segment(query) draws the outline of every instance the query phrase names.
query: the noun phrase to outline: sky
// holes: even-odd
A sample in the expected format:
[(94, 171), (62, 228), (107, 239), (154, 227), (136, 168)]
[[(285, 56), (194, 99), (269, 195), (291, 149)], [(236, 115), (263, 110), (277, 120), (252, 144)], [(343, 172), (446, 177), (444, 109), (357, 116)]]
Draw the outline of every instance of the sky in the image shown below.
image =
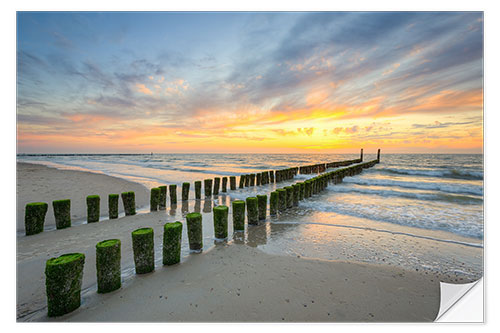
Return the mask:
[(17, 12), (17, 153), (211, 153), (357, 153), (361, 147), (368, 153), (380, 148), (386, 153), (483, 153), (483, 12), (125, 12)]

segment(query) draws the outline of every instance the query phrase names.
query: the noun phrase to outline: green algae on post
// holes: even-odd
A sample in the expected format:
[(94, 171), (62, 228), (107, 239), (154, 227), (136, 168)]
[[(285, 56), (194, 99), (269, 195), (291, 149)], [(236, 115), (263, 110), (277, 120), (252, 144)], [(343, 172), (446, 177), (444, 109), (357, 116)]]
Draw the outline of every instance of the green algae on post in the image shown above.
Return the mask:
[(300, 194), (300, 185), (298, 184), (294, 184), (292, 185), (293, 191), (293, 206), (298, 206)]
[(227, 185), (228, 179), (227, 177), (223, 177), (222, 180), (222, 190), (220, 191), (224, 192), (227, 192)]
[(201, 199), (201, 181), (195, 181), (195, 199)]
[(70, 211), (71, 203), (70, 199), (65, 199), (61, 200), (55, 200), (52, 202), (54, 213), (55, 220), (56, 224), (56, 229), (61, 229), (69, 227), (71, 227), (71, 215)]
[(258, 223), (258, 199), (255, 197), (248, 197), (247, 199), (246, 197), (247, 212), (247, 216), (248, 224), (253, 225), (257, 225)]
[(202, 215), (199, 213), (190, 213), (186, 215), (186, 216), (189, 245), (191, 252), (201, 252), (203, 248), (202, 222)]
[(132, 191), (128, 192), (125, 192), (121, 193), (121, 196), (126, 216), (133, 215), (137, 214), (136, 213), (135, 204), (135, 193)]
[(278, 194), (278, 203), (279, 211), (282, 212), (287, 209), (286, 197), (287, 199), (287, 192), (285, 189), (281, 188), (276, 191)]
[(163, 244), (163, 265), (173, 265), (179, 263), (181, 258), (181, 252), (182, 230), (182, 223), (178, 221), (177, 222), (167, 223), (164, 225)]
[(166, 210), (167, 189), (167, 188), (166, 184), (158, 187), (160, 189), (159, 202), (158, 206), (159, 210)]
[(278, 208), (278, 196), (279, 196), (277, 191), (273, 191), (270, 195), (270, 215), (274, 216), (275, 215), (277, 214)]
[(132, 232), (132, 238), (134, 258), (135, 268), (136, 274), (143, 274), (148, 273), (154, 271), (154, 232), (152, 228), (141, 228)]
[(87, 221), (88, 223), (99, 222), (100, 210), (100, 199), (99, 195), (89, 195), (91, 196), (87, 196), (86, 200), (87, 204)]
[(267, 206), (267, 195), (257, 195), (258, 203), (258, 218), (259, 220), (263, 220), (266, 218)]
[(170, 185), (169, 186), (170, 204), (173, 205), (177, 204), (177, 191), (176, 193), (177, 186), (174, 184), (172, 184)]
[(118, 218), (118, 208), (119, 194), (109, 194), (108, 197), (108, 207), (109, 219), (114, 219)]
[(228, 233), (228, 213), (229, 209), (226, 205), (221, 205), (213, 208), (214, 235), (216, 239), (222, 240), (227, 239)]
[(48, 209), (48, 204), (43, 202), (36, 202), (32, 203), (28, 203), (25, 208), (25, 231), (26, 235), (33, 235), (38, 233), (43, 232), (44, 224), (45, 220), (45, 216)]
[(241, 200), (236, 200), (232, 202), (233, 227), (234, 231), (240, 231), (244, 230), (245, 212), (245, 201)]
[(160, 200), (160, 195), (161, 191), (160, 188), (152, 188), (150, 192), (150, 211), (157, 211)]
[(204, 181), (204, 185), (205, 197), (210, 197), (212, 194), (212, 186), (213, 180), (211, 179), (205, 179)]
[(189, 195), (190, 183), (188, 182), (184, 182), (182, 185), (182, 201), (187, 201), (189, 199)]
[(121, 287), (121, 241), (117, 239), (108, 240), (102, 241), (96, 244), (96, 259), (97, 281), (97, 293), (105, 293), (113, 291)]
[(287, 186), (283, 188), (286, 190), (286, 206), (287, 208), (291, 208), (293, 205), (293, 189), (291, 186)]
[(230, 183), (230, 189), (232, 190), (236, 190), (236, 178), (235, 176), (231, 176), (229, 177)]
[(53, 317), (60, 316), (71, 312), (80, 307), (81, 301), (81, 290), (84, 264), (85, 260), (85, 255), (81, 253), (72, 253), (68, 254), (64, 254), (56, 258), (52, 258), (46, 261), (45, 270), (45, 281), (47, 301), (48, 311), (48, 316)]
[(299, 187), (299, 200), (303, 200), (304, 198), (305, 188), (305, 184), (304, 182), (300, 182), (298, 183)]
[(214, 195), (218, 195), (220, 186), (220, 177), (215, 177), (214, 180), (213, 193)]

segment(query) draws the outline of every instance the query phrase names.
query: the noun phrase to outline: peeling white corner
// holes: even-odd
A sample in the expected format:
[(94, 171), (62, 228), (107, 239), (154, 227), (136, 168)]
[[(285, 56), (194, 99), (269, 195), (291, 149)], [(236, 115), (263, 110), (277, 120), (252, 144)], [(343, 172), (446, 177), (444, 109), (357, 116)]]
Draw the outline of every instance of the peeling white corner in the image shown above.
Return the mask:
[(464, 284), (451, 284), (440, 282), (440, 308), (437, 316), (435, 322), (460, 322), (479, 323), (484, 322), (483, 290), (484, 287), (483, 278), (482, 278), (472, 283)]

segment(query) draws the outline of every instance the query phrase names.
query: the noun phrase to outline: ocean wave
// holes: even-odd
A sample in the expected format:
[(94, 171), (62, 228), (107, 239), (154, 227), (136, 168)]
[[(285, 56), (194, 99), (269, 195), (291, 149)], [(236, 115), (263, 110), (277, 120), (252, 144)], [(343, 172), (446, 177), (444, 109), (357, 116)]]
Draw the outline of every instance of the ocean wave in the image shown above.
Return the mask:
[[(477, 222), (478, 217), (466, 212), (457, 213), (452, 210), (442, 209), (438, 207), (428, 208), (420, 208), (415, 206), (409, 207), (402, 207), (394, 206), (389, 209), (375, 205), (358, 205), (347, 202), (339, 201), (328, 202), (320, 201), (305, 201), (300, 203), (302, 207), (316, 211), (332, 213), (399, 225), (431, 230), (439, 230), (453, 233), (462, 236), (483, 239), (483, 224)], [(450, 220), (450, 213), (457, 218)]]
[(481, 186), (462, 184), (445, 183), (425, 182), (410, 182), (387, 179), (373, 179), (357, 177), (346, 177), (342, 182), (352, 184), (372, 186), (394, 186), (411, 189), (429, 190), (460, 194), (469, 194), (479, 196), (483, 196), (483, 189)]
[(425, 169), (410, 169), (382, 168), (378, 168), (374, 171), (385, 173), (403, 175), (423, 176), (434, 177), (442, 177), (455, 179), (474, 180), (483, 180), (483, 173), (481, 172), (468, 170), (446, 169), (448, 170)]
[(356, 193), (389, 197), (399, 197), (411, 199), (434, 201), (436, 200), (464, 204), (482, 204), (484, 199), (476, 197), (464, 195), (459, 195), (443, 193), (423, 192), (413, 192), (393, 190), (387, 190), (353, 186), (344, 186), (334, 186), (328, 187), (328, 190), (332, 192), (345, 193)]

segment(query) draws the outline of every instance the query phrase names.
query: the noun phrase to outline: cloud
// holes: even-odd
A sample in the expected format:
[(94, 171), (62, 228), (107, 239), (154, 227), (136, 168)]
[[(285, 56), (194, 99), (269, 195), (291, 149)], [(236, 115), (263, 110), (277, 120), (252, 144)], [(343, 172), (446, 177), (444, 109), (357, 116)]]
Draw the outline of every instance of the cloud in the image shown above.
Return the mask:
[(141, 84), (137, 83), (136, 85), (137, 91), (138, 91), (144, 94), (151, 95), (153, 94), (153, 92), (143, 84)]

